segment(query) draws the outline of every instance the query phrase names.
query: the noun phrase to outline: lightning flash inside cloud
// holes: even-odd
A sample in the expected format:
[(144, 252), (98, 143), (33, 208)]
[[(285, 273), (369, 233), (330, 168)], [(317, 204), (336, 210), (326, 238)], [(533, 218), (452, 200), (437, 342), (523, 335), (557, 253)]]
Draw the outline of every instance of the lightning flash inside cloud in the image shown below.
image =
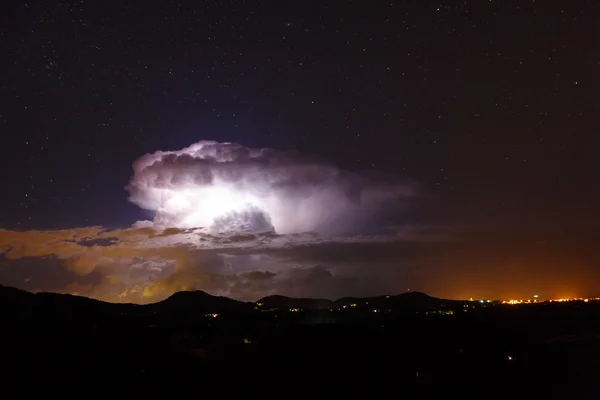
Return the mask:
[(221, 143), (210, 141), (201, 141), (179, 151), (160, 151), (145, 155), (134, 163), (134, 175), (126, 188), (130, 194), (129, 200), (140, 207), (155, 212), (154, 219), (150, 225), (161, 228), (168, 227), (189, 228), (202, 227), (216, 233), (225, 232), (261, 232), (274, 231), (281, 234), (311, 232), (340, 234), (356, 228), (385, 202), (410, 196), (413, 190), (407, 186), (393, 185), (377, 185), (355, 174), (343, 171), (332, 165), (307, 158), (295, 153), (287, 153), (271, 149), (255, 149), (232, 143)]

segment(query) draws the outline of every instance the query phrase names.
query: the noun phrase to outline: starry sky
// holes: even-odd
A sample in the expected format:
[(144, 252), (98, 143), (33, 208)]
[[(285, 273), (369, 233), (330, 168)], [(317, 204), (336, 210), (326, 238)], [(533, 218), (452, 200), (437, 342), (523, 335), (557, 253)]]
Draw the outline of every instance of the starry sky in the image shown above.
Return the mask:
[[(393, 2), (373, 6), (361, 1), (10, 2), (0, 14), (0, 181), (3, 182), (0, 226), (8, 237), (18, 232), (51, 232), (93, 226), (118, 231), (140, 220), (153, 219), (147, 212), (129, 201), (125, 188), (133, 175), (132, 162), (157, 150), (178, 150), (202, 140), (234, 142), (251, 148), (273, 148), (327, 159), (341, 169), (411, 183), (416, 193), (389, 222), (405, 233), (407, 228), (438, 233), (449, 239), (392, 243), (336, 243), (330, 246), (294, 247), (278, 251), (278, 257), (293, 260), (309, 287), (323, 289), (318, 291), (292, 290), (283, 282), (274, 289), (266, 289), (270, 276), (259, 276), (263, 268), (245, 272), (260, 281), (262, 289), (298, 295), (330, 296), (404, 290), (411, 286), (434, 295), (453, 297), (527, 295), (534, 291), (551, 296), (600, 294), (592, 279), (600, 278), (599, 251), (596, 248), (600, 178), (597, 152), (600, 144), (596, 129), (599, 126), (600, 52), (598, 52), (598, 5), (593, 1), (433, 1)], [(0, 282), (32, 290), (63, 290), (53, 279), (71, 280), (72, 269), (57, 266), (64, 258), (45, 253), (40, 260), (30, 256), (0, 263)], [(365, 256), (362, 266), (347, 266), (345, 256), (356, 253)], [(107, 275), (77, 275), (90, 288)], [(369, 283), (381, 276), (394, 276), (393, 286)], [(359, 274), (381, 261), (383, 273)], [(334, 286), (314, 282), (321, 277), (339, 279)], [(374, 223), (364, 227), (366, 233), (376, 228)], [(83, 293), (103, 297), (93, 290)], [(245, 253), (248, 260), (259, 256)]]

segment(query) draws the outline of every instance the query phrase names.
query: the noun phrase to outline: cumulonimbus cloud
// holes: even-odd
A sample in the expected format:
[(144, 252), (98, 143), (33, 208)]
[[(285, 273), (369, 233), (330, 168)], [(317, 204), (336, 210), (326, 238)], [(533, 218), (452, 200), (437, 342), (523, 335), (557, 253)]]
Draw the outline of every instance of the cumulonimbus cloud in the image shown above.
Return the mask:
[(130, 195), (129, 200), (142, 208), (155, 212), (154, 220), (146, 225), (162, 228), (168, 227), (189, 228), (201, 227), (217, 233), (230, 232), (252, 233), (269, 231), (286, 234), (312, 231), (322, 234), (340, 234), (351, 231), (370, 218), (385, 203), (413, 195), (413, 188), (407, 185), (377, 183), (329, 164), (303, 157), (296, 153), (283, 152), (271, 149), (255, 149), (232, 143), (220, 143), (212, 141), (201, 141), (179, 151), (160, 151), (142, 156), (134, 164), (134, 174), (126, 188)]

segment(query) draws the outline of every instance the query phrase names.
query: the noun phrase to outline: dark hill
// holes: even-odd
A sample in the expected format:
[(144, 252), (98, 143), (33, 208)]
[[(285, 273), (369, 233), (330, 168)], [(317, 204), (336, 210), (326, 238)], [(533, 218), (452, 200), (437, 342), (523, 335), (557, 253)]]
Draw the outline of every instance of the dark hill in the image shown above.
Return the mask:
[(214, 296), (202, 291), (184, 291), (175, 293), (168, 298), (160, 302), (152, 304), (146, 305), (145, 308), (155, 309), (156, 311), (169, 310), (218, 313), (233, 312), (249, 312), (253, 310), (254, 304), (242, 302), (225, 297), (219, 296)]
[(0, 300), (4, 302), (5, 301), (22, 301), (29, 300), (33, 299), (33, 294), (29, 292), (18, 289), (17, 288), (0, 285)]
[(113, 316), (131, 316), (153, 314), (177, 314), (178, 316), (190, 314), (241, 312), (249, 312), (253, 310), (254, 304), (246, 303), (223, 297), (213, 296), (201, 291), (179, 292), (160, 302), (146, 305), (124, 304), (109, 303), (85, 297), (67, 294), (47, 293), (32, 293), (10, 287), (0, 286), (0, 311), (3, 315), (21, 320), (26, 319), (67, 319), (76, 318), (82, 320), (91, 319), (98, 315)]
[(376, 309), (387, 309), (413, 311), (424, 311), (445, 306), (455, 306), (463, 302), (459, 301), (440, 299), (432, 297), (420, 292), (410, 292), (392, 296), (381, 296), (365, 298), (353, 298), (351, 297), (343, 298), (333, 301), (325, 299), (293, 298), (277, 295), (269, 296), (262, 299), (257, 302), (262, 309), (291, 309), (296, 308), (306, 310), (315, 310), (338, 309), (353, 307)]
[(425, 310), (435, 308), (446, 305), (456, 305), (461, 303), (460, 301), (448, 300), (432, 297), (420, 292), (408, 292), (402, 294), (390, 296), (391, 295), (366, 298), (344, 298), (336, 301), (336, 306), (349, 306), (353, 304), (360, 305), (368, 305), (374, 308), (381, 309), (393, 309), (400, 310), (404, 309)]
[(106, 315), (127, 316), (155, 314), (172, 315), (170, 316), (196, 315), (206, 313), (251, 313), (255, 306), (262, 310), (278, 309), (283, 310), (295, 309), (306, 310), (331, 310), (353, 308), (366, 310), (425, 311), (442, 307), (460, 305), (461, 301), (438, 299), (419, 292), (405, 293), (393, 296), (382, 296), (366, 298), (344, 298), (334, 301), (326, 299), (297, 298), (275, 295), (266, 297), (255, 303), (243, 302), (220, 296), (214, 296), (202, 291), (191, 291), (177, 292), (161, 302), (145, 305), (123, 304), (114, 304), (79, 296), (51, 293), (38, 293), (34, 294), (14, 288), (0, 285), (0, 311), (5, 315), (16, 317), (20, 319), (33, 317), (45, 319), (58, 318), (77, 318), (88, 319), (95, 315)]

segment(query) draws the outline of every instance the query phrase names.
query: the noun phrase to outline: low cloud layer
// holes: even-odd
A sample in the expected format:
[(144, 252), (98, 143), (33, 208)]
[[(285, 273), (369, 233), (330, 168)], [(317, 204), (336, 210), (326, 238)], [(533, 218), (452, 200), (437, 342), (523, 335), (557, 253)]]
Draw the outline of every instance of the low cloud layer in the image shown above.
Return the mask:
[(437, 236), (416, 227), (385, 236), (368, 236), (324, 238), (314, 234), (277, 235), (272, 233), (252, 234), (239, 233), (215, 235), (200, 229), (169, 228), (162, 230), (147, 227), (105, 231), (101, 226), (68, 230), (19, 232), (0, 230), (0, 278), (3, 283), (35, 291), (52, 291), (79, 294), (113, 302), (127, 302), (146, 303), (162, 300), (177, 291), (194, 289), (244, 300), (253, 300), (272, 294), (296, 296), (338, 297), (352, 295), (375, 294), (387, 287), (382, 279), (376, 278), (381, 272), (373, 271), (375, 276), (361, 276), (360, 271), (345, 270), (343, 263), (325, 261), (326, 265), (314, 264), (319, 258), (303, 259), (302, 254), (310, 254), (317, 249), (351, 248), (362, 245), (364, 250), (375, 244), (394, 243), (406, 241), (440, 240)]
[(135, 228), (112, 230), (95, 227), (56, 231), (32, 231), (20, 232), (0, 230), (0, 283), (32, 291), (48, 291), (77, 294), (114, 302), (150, 303), (161, 300), (179, 290), (203, 290), (213, 294), (251, 301), (273, 294), (301, 297), (323, 297), (332, 298), (400, 293), (410, 289), (450, 298), (487, 298), (528, 296), (532, 293), (560, 297), (591, 294), (598, 280), (589, 279), (597, 270), (595, 266), (564, 256), (570, 254), (582, 254), (582, 259), (597, 257), (598, 250), (594, 243), (581, 243), (572, 238), (558, 238), (547, 241), (536, 240), (525, 234), (457, 230), (449, 227), (398, 226), (386, 234), (371, 236), (324, 237), (313, 233), (282, 235), (272, 233), (250, 234), (212, 234), (200, 229), (171, 228), (163, 230), (152, 228)]

